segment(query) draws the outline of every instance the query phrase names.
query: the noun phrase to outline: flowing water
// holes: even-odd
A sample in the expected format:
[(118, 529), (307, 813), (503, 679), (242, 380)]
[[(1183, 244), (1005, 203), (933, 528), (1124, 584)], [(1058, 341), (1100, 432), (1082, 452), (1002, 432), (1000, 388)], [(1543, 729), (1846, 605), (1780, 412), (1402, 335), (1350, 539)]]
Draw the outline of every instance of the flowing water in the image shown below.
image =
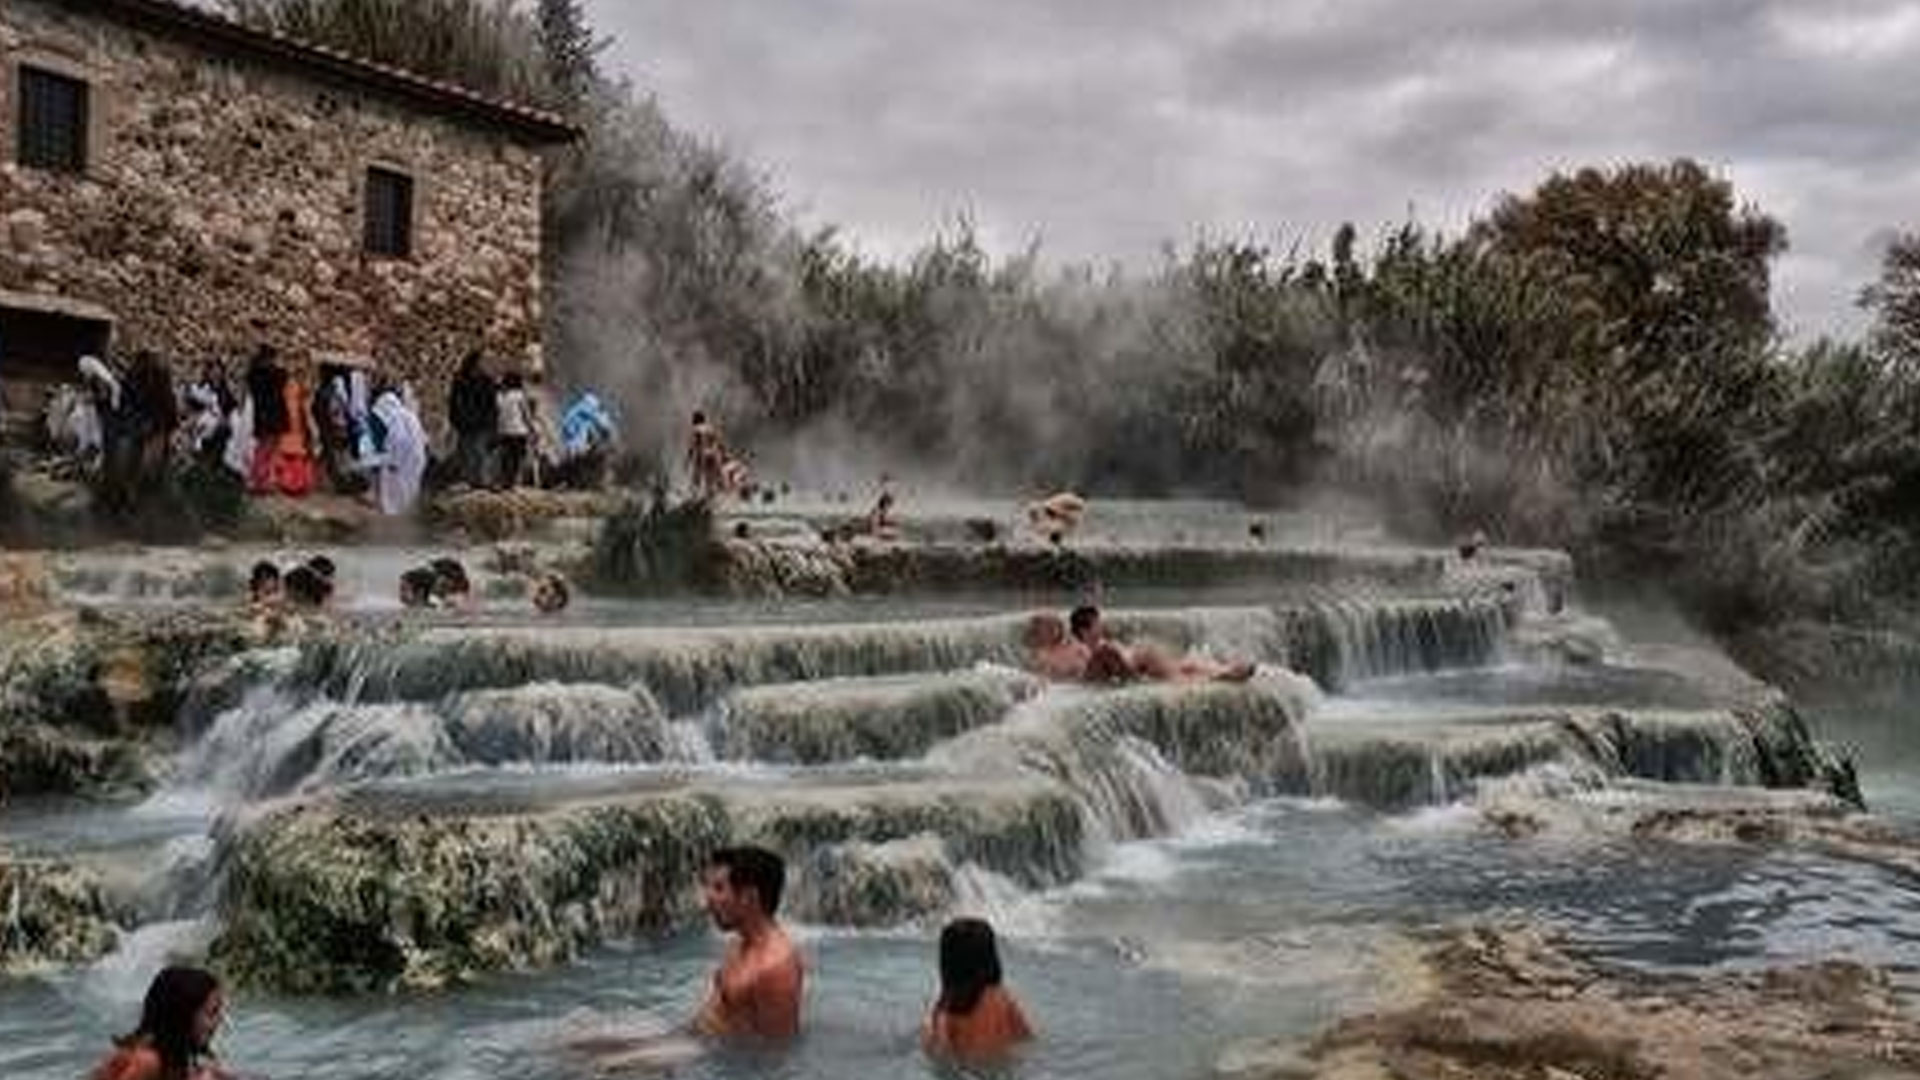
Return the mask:
[[(201, 703), (172, 785), (135, 809), (38, 803), (0, 809), (0, 837), (15, 854), (73, 857), (102, 870), (137, 910), (115, 954), (87, 969), (0, 981), (0, 1075), (38, 1080), (79, 1075), (133, 1018), (147, 978), (168, 956), (201, 954), (220, 931), (225, 838), (273, 801), (337, 794), (339, 812), (372, 821), (429, 818), (567, 823), (608, 804), (707, 799), (737, 827), (801, 837), (789, 905), (810, 967), (805, 1040), (774, 1058), (714, 1050), (674, 1073), (695, 1078), (949, 1075), (917, 1053), (915, 1033), (934, 988), (933, 933), (949, 913), (984, 914), (1002, 930), (1007, 977), (1043, 1035), (1009, 1071), (1016, 1077), (1206, 1078), (1243, 1043), (1306, 1037), (1385, 992), (1407, 933), (1455, 920), (1513, 914), (1552, 924), (1593, 956), (1675, 972), (1845, 956), (1891, 966), (1902, 985), (1920, 987), (1920, 892), (1891, 871), (1796, 852), (1678, 845), (1575, 832), (1514, 840), (1483, 827), (1473, 804), (1489, 797), (1705, 801), (1777, 773), (1757, 721), (1706, 680), (1630, 662), (1568, 667), (1512, 647), (1540, 593), (1458, 583), (1332, 596), (1282, 583), (1223, 592), (1134, 590), (1108, 598), (1121, 634), (1264, 666), (1252, 685), (1108, 690), (1047, 686), (1017, 671), (1022, 611), (1076, 596), (982, 596), (791, 603), (699, 601), (585, 604), (560, 625), (534, 625), (512, 601), (407, 635), (257, 659), (235, 676), (240, 692)], [(569, 1045), (597, 1033), (661, 1031), (691, 1014), (721, 946), (696, 918), (676, 918), (667, 933), (621, 934), (545, 970), (494, 973), (452, 990), (336, 997), (236, 996), (220, 1049), (247, 1077), (570, 1077), (595, 1073)], [(1222, 542), (1246, 517), (1189, 507), (1185, 526), (1145, 513), (1115, 519), (1155, 543)], [(153, 604), (219, 588), (157, 584), (122, 563), (67, 585)], [(1905, 790), (1915, 756), (1869, 760), (1869, 799)], [(388, 553), (359, 564), (361, 595), (421, 553)], [(823, 821), (858, 810), (864, 833), (828, 836)], [(972, 513), (959, 507), (934, 526), (962, 530)], [(387, 619), (370, 599), (355, 618)]]

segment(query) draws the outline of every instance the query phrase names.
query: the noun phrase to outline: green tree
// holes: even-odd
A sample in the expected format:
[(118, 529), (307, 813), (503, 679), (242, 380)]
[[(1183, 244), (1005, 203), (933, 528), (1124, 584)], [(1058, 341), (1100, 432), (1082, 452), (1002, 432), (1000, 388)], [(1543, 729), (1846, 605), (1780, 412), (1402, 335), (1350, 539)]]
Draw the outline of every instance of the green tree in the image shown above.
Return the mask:
[(1874, 320), (1870, 332), (1870, 342), (1875, 351), (1888, 360), (1906, 367), (1920, 369), (1920, 234), (1907, 233), (1897, 236), (1883, 256), (1879, 279), (1862, 293), (1862, 305), (1873, 314)]
[(1533, 262), (1592, 309), (1605, 333), (1600, 344), (1619, 353), (1625, 374), (1635, 378), (1685, 357), (1714, 352), (1751, 350), (1764, 345), (1775, 330), (1770, 307), (1770, 260), (1787, 248), (1784, 226), (1756, 210), (1736, 205), (1731, 184), (1685, 158), (1664, 165), (1638, 164), (1553, 175), (1529, 196), (1507, 196), (1468, 239), (1498, 253)]
[(424, 76), (451, 81), (487, 95), (551, 107), (562, 104), (549, 80), (539, 45), (540, 29), (512, 0), (219, 0), (226, 13), (239, 21), (297, 39), (336, 48), (362, 58), (399, 67)]
[(536, 15), (539, 42), (544, 61), (546, 79), (559, 105), (570, 115), (580, 115), (587, 107), (600, 78), (597, 66), (597, 57), (605, 43), (596, 37), (587, 21), (579, 0), (539, 0)]

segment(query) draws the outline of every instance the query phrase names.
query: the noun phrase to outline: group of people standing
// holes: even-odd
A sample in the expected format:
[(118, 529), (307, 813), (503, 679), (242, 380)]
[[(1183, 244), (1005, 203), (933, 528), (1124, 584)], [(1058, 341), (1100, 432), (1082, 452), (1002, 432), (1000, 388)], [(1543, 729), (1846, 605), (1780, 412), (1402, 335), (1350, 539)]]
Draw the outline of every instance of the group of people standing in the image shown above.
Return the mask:
[[(423, 411), (411, 385), (380, 377), (361, 363), (341, 357), (291, 365), (272, 345), (259, 346), (236, 384), (221, 363), (212, 360), (182, 386), (157, 353), (134, 352), (125, 364), (91, 355), (79, 359), (76, 382), (56, 392), (47, 404), (46, 427), (53, 448), (75, 455), (85, 472), (100, 479), (109, 510), (131, 504), (142, 489), (153, 489), (170, 467), (181, 463), (228, 471), (251, 493), (300, 497), (322, 490), (368, 498), (388, 516), (408, 513), (421, 496), (433, 455)], [(480, 352), (468, 354), (452, 384), (448, 413), (456, 438), (455, 479), (476, 487), (599, 485), (616, 435), (612, 417), (595, 393), (581, 392), (562, 413), (554, 409), (535, 376), (490, 373)]]
[(154, 353), (134, 353), (124, 367), (93, 356), (82, 357), (77, 364), (77, 381), (48, 401), (47, 432), (55, 445), (72, 451), (100, 481), (103, 500), (109, 510), (121, 511), (130, 508), (143, 486), (167, 466), (182, 416), (170, 372)]
[(245, 377), (246, 395), (229, 415), (224, 463), (245, 479), (250, 493), (305, 496), (324, 484), (339, 494), (367, 494), (383, 513), (396, 516), (410, 511), (419, 497), (428, 461), (428, 439), (412, 387), (375, 378), (363, 367), (340, 364), (321, 365), (317, 371), (289, 371), (271, 346), (262, 346), (250, 360)]
[[(715, 850), (703, 870), (701, 883), (705, 908), (716, 929), (731, 937), (704, 999), (684, 1032), (698, 1037), (778, 1046), (800, 1036), (807, 969), (800, 951), (778, 919), (785, 878), (785, 863), (778, 854), (752, 845)], [(939, 988), (920, 1029), (921, 1044), (930, 1055), (968, 1062), (991, 1062), (1003, 1058), (1035, 1036), (1029, 1020), (1006, 986), (995, 932), (983, 919), (961, 918), (947, 924), (938, 942)], [(157, 975), (146, 993), (138, 1027), (116, 1041), (112, 1053), (90, 1074), (91, 1080), (232, 1080), (234, 1076), (215, 1057), (212, 1044), (225, 1018), (226, 1000), (218, 978), (203, 969), (171, 966)], [(683, 1036), (583, 1040), (568, 1049), (592, 1059), (600, 1074), (631, 1069), (671, 1068), (701, 1050)]]
[(497, 375), (489, 369), (483, 356), (475, 351), (464, 359), (451, 384), (447, 414), (455, 436), (454, 469), (457, 480), (473, 488), (504, 489), (522, 486), (587, 488), (601, 485), (616, 432), (612, 418), (596, 394), (582, 391), (562, 411), (557, 410), (539, 375), (508, 371)]
[(166, 363), (150, 351), (135, 352), (125, 366), (91, 355), (79, 359), (76, 383), (53, 395), (47, 406), (47, 430), (53, 447), (76, 455), (87, 472), (98, 474), (109, 510), (131, 505), (140, 490), (158, 490), (176, 462), (229, 472), (252, 494), (308, 495), (324, 485), (341, 494), (369, 494), (385, 514), (404, 514), (417, 502), (428, 461), (428, 438), (410, 386), (374, 379), (363, 367), (340, 364), (288, 366), (272, 346), (262, 345), (253, 353), (237, 386), (219, 362), (207, 362), (193, 380), (179, 387)]

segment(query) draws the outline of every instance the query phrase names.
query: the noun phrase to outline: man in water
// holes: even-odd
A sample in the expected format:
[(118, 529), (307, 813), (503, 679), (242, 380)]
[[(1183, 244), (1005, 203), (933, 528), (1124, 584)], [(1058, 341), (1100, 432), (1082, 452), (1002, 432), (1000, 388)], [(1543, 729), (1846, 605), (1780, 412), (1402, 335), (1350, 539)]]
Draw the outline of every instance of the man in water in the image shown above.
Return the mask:
[(1086, 681), (1098, 683), (1123, 683), (1140, 679), (1169, 682), (1219, 681), (1224, 682), (1247, 682), (1256, 674), (1256, 666), (1250, 662), (1224, 664), (1201, 656), (1189, 656), (1177, 659), (1166, 651), (1150, 643), (1130, 648), (1107, 636), (1101, 614), (1097, 607), (1087, 605), (1074, 609), (1069, 618), (1071, 637), (1089, 652), (1084, 674)]
[(1030, 524), (1036, 532), (1057, 544), (1061, 544), (1078, 529), (1087, 508), (1086, 500), (1070, 492), (1060, 492), (1040, 501), (1029, 504), (1026, 511)]
[(775, 918), (784, 882), (784, 863), (778, 855), (757, 847), (733, 847), (714, 852), (705, 870), (704, 893), (707, 910), (718, 930), (736, 935), (713, 979), (711, 990), (693, 1025), (703, 1035), (786, 1041), (798, 1035), (804, 971), (800, 955)]
[(1053, 613), (1038, 613), (1029, 620), (1025, 636), (1029, 670), (1048, 679), (1067, 681), (1077, 681), (1085, 677), (1091, 651), (1085, 644), (1069, 635), (1067, 622)]

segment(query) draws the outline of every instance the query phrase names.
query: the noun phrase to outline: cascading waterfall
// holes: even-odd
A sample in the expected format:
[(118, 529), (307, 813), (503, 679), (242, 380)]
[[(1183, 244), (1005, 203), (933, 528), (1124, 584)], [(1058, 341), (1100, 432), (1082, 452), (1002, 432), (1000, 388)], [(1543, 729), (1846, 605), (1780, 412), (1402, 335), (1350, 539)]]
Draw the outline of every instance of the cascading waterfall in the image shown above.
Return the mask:
[(738, 689), (713, 710), (711, 725), (725, 758), (782, 763), (817, 764), (858, 759), (897, 760), (918, 757), (938, 741), (999, 721), (1015, 704), (1039, 692), (1039, 680), (1016, 670), (983, 665), (977, 670), (948, 674), (825, 680)]
[(369, 780), (422, 774), (476, 766), (697, 761), (703, 751), (694, 738), (673, 729), (645, 689), (538, 684), (516, 689), (457, 694), (435, 704), (346, 702), (312, 698), (292, 689), (250, 695), (238, 706), (220, 715), (188, 756), (179, 779), (182, 786), (210, 788), (219, 797), (255, 799)]
[(1500, 660), (1508, 629), (1520, 615), (1520, 599), (1503, 595), (1440, 601), (1347, 599), (1322, 602), (1283, 611), (1291, 644), (1286, 658), (1294, 669), (1310, 675), (1329, 689), (1342, 689), (1364, 679), (1492, 665)]
[[(1023, 661), (1026, 615), (808, 627), (752, 626), (694, 630), (598, 629), (429, 631), (396, 641), (339, 641), (311, 646), (293, 675), (298, 684), (344, 699), (430, 701), (458, 692), (548, 682), (646, 686), (673, 716), (692, 715), (739, 688), (817, 680), (966, 670), (981, 662), (1016, 667)], [(1198, 651), (1287, 666), (1335, 688), (1357, 679), (1494, 663), (1517, 603), (1508, 598), (1469, 598), (1353, 600), (1274, 608), (1227, 608), (1108, 613), (1109, 630), (1124, 640), (1151, 640), (1177, 651)]]
[(183, 727), (202, 734), (178, 770), (181, 788), (209, 788), (225, 808), (216, 853), (181, 847), (155, 918), (206, 912), (215, 868), (223, 871), (217, 952), (245, 979), (293, 990), (428, 985), (481, 971), (552, 963), (599, 939), (682, 923), (693, 911), (687, 885), (706, 852), (721, 842), (765, 842), (793, 860), (793, 911), (806, 920), (861, 926), (928, 920), (967, 906), (1014, 910), (1021, 894), (1073, 881), (1117, 844), (1179, 835), (1210, 814), (1269, 794), (1324, 796), (1390, 812), (1449, 802), (1538, 776), (1544, 788), (1622, 778), (1794, 785), (1816, 777), (1804, 728), (1784, 706), (1631, 712), (1557, 707), (1371, 717), (1352, 706), (1322, 716), (1322, 690), (1462, 671), (1468, 684), (1505, 659), (1504, 642), (1529, 602), (1524, 592), (1489, 587), (1454, 595), (1355, 594), (1273, 605), (1108, 612), (1115, 637), (1263, 665), (1253, 682), (1099, 687), (1049, 686), (1018, 670), (1027, 614), (922, 621), (664, 628), (395, 628), (237, 656), (194, 682)]

